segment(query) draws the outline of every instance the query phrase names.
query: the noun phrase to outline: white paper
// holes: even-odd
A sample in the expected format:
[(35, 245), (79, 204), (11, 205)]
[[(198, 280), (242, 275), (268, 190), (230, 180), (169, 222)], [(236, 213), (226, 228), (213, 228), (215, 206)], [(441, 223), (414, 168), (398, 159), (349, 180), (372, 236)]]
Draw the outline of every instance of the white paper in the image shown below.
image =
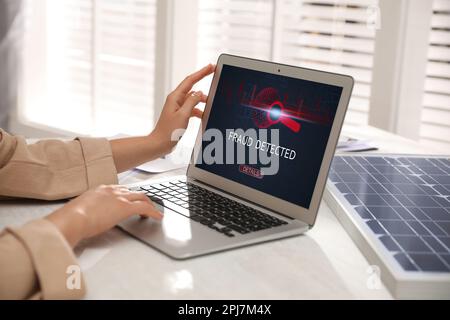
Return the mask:
[(368, 140), (360, 140), (349, 138), (344, 138), (340, 139), (337, 146), (336, 151), (343, 152), (350, 152), (365, 151), (374, 150), (378, 149), (373, 145), (373, 143)]
[(160, 158), (146, 163), (137, 167), (137, 169), (151, 173), (160, 173), (185, 167), (186, 167), (187, 163), (177, 163), (173, 162), (170, 158)]

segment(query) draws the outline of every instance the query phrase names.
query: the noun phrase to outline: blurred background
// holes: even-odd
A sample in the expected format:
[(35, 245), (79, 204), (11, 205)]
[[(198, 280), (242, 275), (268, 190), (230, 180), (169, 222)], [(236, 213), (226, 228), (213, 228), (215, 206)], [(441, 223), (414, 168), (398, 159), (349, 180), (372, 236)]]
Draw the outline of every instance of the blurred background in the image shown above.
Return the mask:
[[(187, 74), (208, 63), (216, 61), (221, 52), (352, 75), (357, 80), (344, 125), (365, 127), (371, 125), (419, 141), (423, 144), (450, 151), (450, 0), (176, 0), (0, 0), (0, 126), (12, 132), (30, 137), (89, 135), (148, 134), (158, 116), (166, 96)], [(200, 84), (199, 88), (208, 92), (210, 78)], [(190, 128), (195, 131), (196, 122)]]

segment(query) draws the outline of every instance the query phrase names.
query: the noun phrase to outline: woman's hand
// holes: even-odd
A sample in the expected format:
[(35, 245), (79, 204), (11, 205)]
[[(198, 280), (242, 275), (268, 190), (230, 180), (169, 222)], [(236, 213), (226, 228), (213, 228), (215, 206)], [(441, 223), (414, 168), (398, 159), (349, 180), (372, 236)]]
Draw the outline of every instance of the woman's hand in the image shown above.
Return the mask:
[(158, 121), (154, 130), (150, 136), (154, 136), (163, 143), (165, 153), (169, 153), (176, 144), (177, 140), (172, 138), (172, 134), (179, 129), (186, 129), (190, 118), (193, 116), (201, 118), (203, 113), (200, 109), (194, 108), (201, 102), (206, 103), (207, 96), (200, 91), (191, 91), (192, 87), (198, 82), (215, 71), (215, 66), (211, 64), (204, 67), (198, 71), (186, 77), (178, 86), (175, 90), (168, 95), (164, 106)]
[(167, 98), (159, 119), (153, 132), (149, 136), (124, 138), (110, 141), (113, 156), (116, 168), (118, 172), (122, 172), (146, 162), (170, 153), (177, 141), (171, 138), (177, 129), (186, 129), (191, 116), (201, 117), (203, 113), (200, 109), (194, 107), (201, 102), (206, 102), (207, 96), (200, 91), (195, 92), (191, 91), (192, 87), (203, 78), (214, 72), (215, 66), (211, 64), (185, 78), (174, 91), (169, 94)]
[(80, 240), (94, 236), (109, 230), (121, 221), (133, 215), (139, 214), (143, 217), (151, 217), (157, 219), (161, 219), (162, 215), (147, 196), (142, 193), (131, 192), (126, 188), (122, 186), (100, 186), (95, 189), (89, 190), (46, 217), (49, 220), (54, 223), (65, 237), (73, 248)]

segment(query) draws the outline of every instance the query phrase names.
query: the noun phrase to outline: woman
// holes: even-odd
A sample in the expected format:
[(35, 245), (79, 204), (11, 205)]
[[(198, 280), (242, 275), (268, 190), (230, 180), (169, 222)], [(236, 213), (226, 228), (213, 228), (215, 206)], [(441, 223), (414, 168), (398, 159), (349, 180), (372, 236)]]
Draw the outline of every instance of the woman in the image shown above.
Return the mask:
[(170, 152), (177, 143), (170, 138), (175, 129), (186, 128), (191, 116), (201, 117), (202, 112), (194, 106), (201, 102), (206, 102), (206, 96), (201, 92), (191, 92), (193, 85), (213, 72), (215, 66), (209, 65), (184, 79), (167, 98), (159, 119), (152, 133), (147, 136), (119, 139), (110, 141), (100, 138), (81, 138), (68, 142), (49, 140), (27, 145), (24, 139), (12, 136), (0, 129), (0, 196), (30, 198), (49, 200), (75, 197), (82, 194), (46, 217), (29, 223), (19, 228), (6, 228), (0, 235), (0, 299), (72, 299), (82, 297), (85, 293), (84, 282), (79, 290), (66, 287), (68, 268), (77, 264), (72, 249), (80, 240), (94, 236), (108, 230), (127, 217), (136, 214), (161, 220), (162, 215), (144, 194), (130, 192), (125, 188), (117, 185), (117, 172), (122, 172)]

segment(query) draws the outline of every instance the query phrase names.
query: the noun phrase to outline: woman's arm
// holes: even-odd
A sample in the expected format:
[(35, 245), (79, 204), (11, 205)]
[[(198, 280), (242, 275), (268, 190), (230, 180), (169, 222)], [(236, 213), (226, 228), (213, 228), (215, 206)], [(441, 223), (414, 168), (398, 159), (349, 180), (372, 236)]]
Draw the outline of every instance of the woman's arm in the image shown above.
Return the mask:
[(191, 92), (192, 87), (199, 81), (208, 75), (214, 72), (215, 66), (209, 65), (185, 78), (177, 88), (168, 96), (157, 124), (153, 132), (147, 136), (118, 139), (110, 141), (115, 165), (118, 172), (122, 172), (135, 167), (146, 162), (157, 158), (170, 152), (172, 148), (176, 145), (176, 141), (171, 139), (172, 133), (178, 129), (186, 129), (190, 116), (201, 117), (203, 113), (198, 109), (194, 107), (201, 102), (206, 103), (207, 96), (200, 92)]
[[(190, 92), (193, 85), (201, 79), (215, 70), (211, 65), (188, 77), (168, 96), (163, 111), (154, 131), (148, 136), (113, 140), (109, 142), (104, 139), (82, 139), (66, 142), (56, 140), (44, 141), (28, 146), (24, 139), (9, 135), (0, 129), (0, 195), (49, 199), (54, 199), (74, 196), (91, 187), (116, 180), (116, 169), (122, 171), (167, 153), (175, 146), (176, 141), (172, 141), (171, 136), (175, 129), (186, 129), (190, 116), (201, 116), (201, 111), (194, 108), (198, 103), (206, 100), (206, 96), (199, 92), (194, 93)], [(73, 290), (67, 286), (68, 268), (77, 264), (71, 248), (83, 239), (97, 235), (111, 228), (124, 219), (136, 214), (157, 219), (163, 218), (148, 197), (141, 193), (134, 193), (121, 186), (99, 186), (74, 199), (44, 219), (34, 221), (20, 228), (8, 228), (0, 234), (0, 299), (47, 298), (78, 298), (84, 295), (85, 289), (82, 280), (80, 289)]]
[(33, 221), (22, 227), (14, 228), (8, 228), (0, 233), (0, 300), (5, 299), (70, 299), (81, 298), (85, 293), (85, 285), (80, 273), (73, 275), (80, 277), (73, 287), (70, 277), (74, 267), (79, 268), (71, 248), (76, 246), (79, 241), (99, 234), (111, 228), (124, 219), (136, 214), (161, 220), (162, 216), (144, 193), (133, 193), (120, 186), (100, 186), (87, 192), (71, 201), (45, 218)]
[(0, 233), (0, 300), (9, 299), (80, 299), (85, 293), (85, 285), (81, 276), (78, 280), (79, 287), (73, 290), (66, 286), (68, 276), (66, 272), (70, 266), (78, 266), (77, 262), (72, 250), (61, 233), (55, 225), (45, 219), (40, 219), (31, 222), (21, 227), (9, 228)]
[(64, 141), (53, 139), (40, 141), (29, 145), (24, 138), (10, 135), (0, 129), (0, 196), (42, 199), (51, 200), (74, 197), (89, 189), (102, 184), (117, 184), (117, 174), (109, 141), (103, 138), (80, 138), (70, 141)]
[(43, 140), (29, 145), (23, 138), (10, 135), (0, 129), (0, 196), (30, 198), (49, 200), (68, 198), (76, 196), (87, 190), (102, 184), (117, 184), (117, 173), (127, 170), (148, 161), (169, 153), (176, 143), (170, 138), (175, 129), (185, 129), (191, 116), (201, 116), (202, 112), (194, 107), (199, 103), (206, 101), (206, 96), (200, 92), (191, 92), (193, 85), (214, 71), (214, 65), (209, 65), (189, 76), (168, 96), (162, 112), (155, 128), (151, 134), (147, 136), (118, 139), (110, 141), (103, 138), (79, 138), (71, 141), (51, 140)]
[(115, 166), (118, 173), (123, 172), (144, 163), (155, 159), (168, 153), (165, 149), (163, 142), (159, 139), (151, 134), (149, 136), (133, 137), (123, 138), (112, 140), (110, 142)]

